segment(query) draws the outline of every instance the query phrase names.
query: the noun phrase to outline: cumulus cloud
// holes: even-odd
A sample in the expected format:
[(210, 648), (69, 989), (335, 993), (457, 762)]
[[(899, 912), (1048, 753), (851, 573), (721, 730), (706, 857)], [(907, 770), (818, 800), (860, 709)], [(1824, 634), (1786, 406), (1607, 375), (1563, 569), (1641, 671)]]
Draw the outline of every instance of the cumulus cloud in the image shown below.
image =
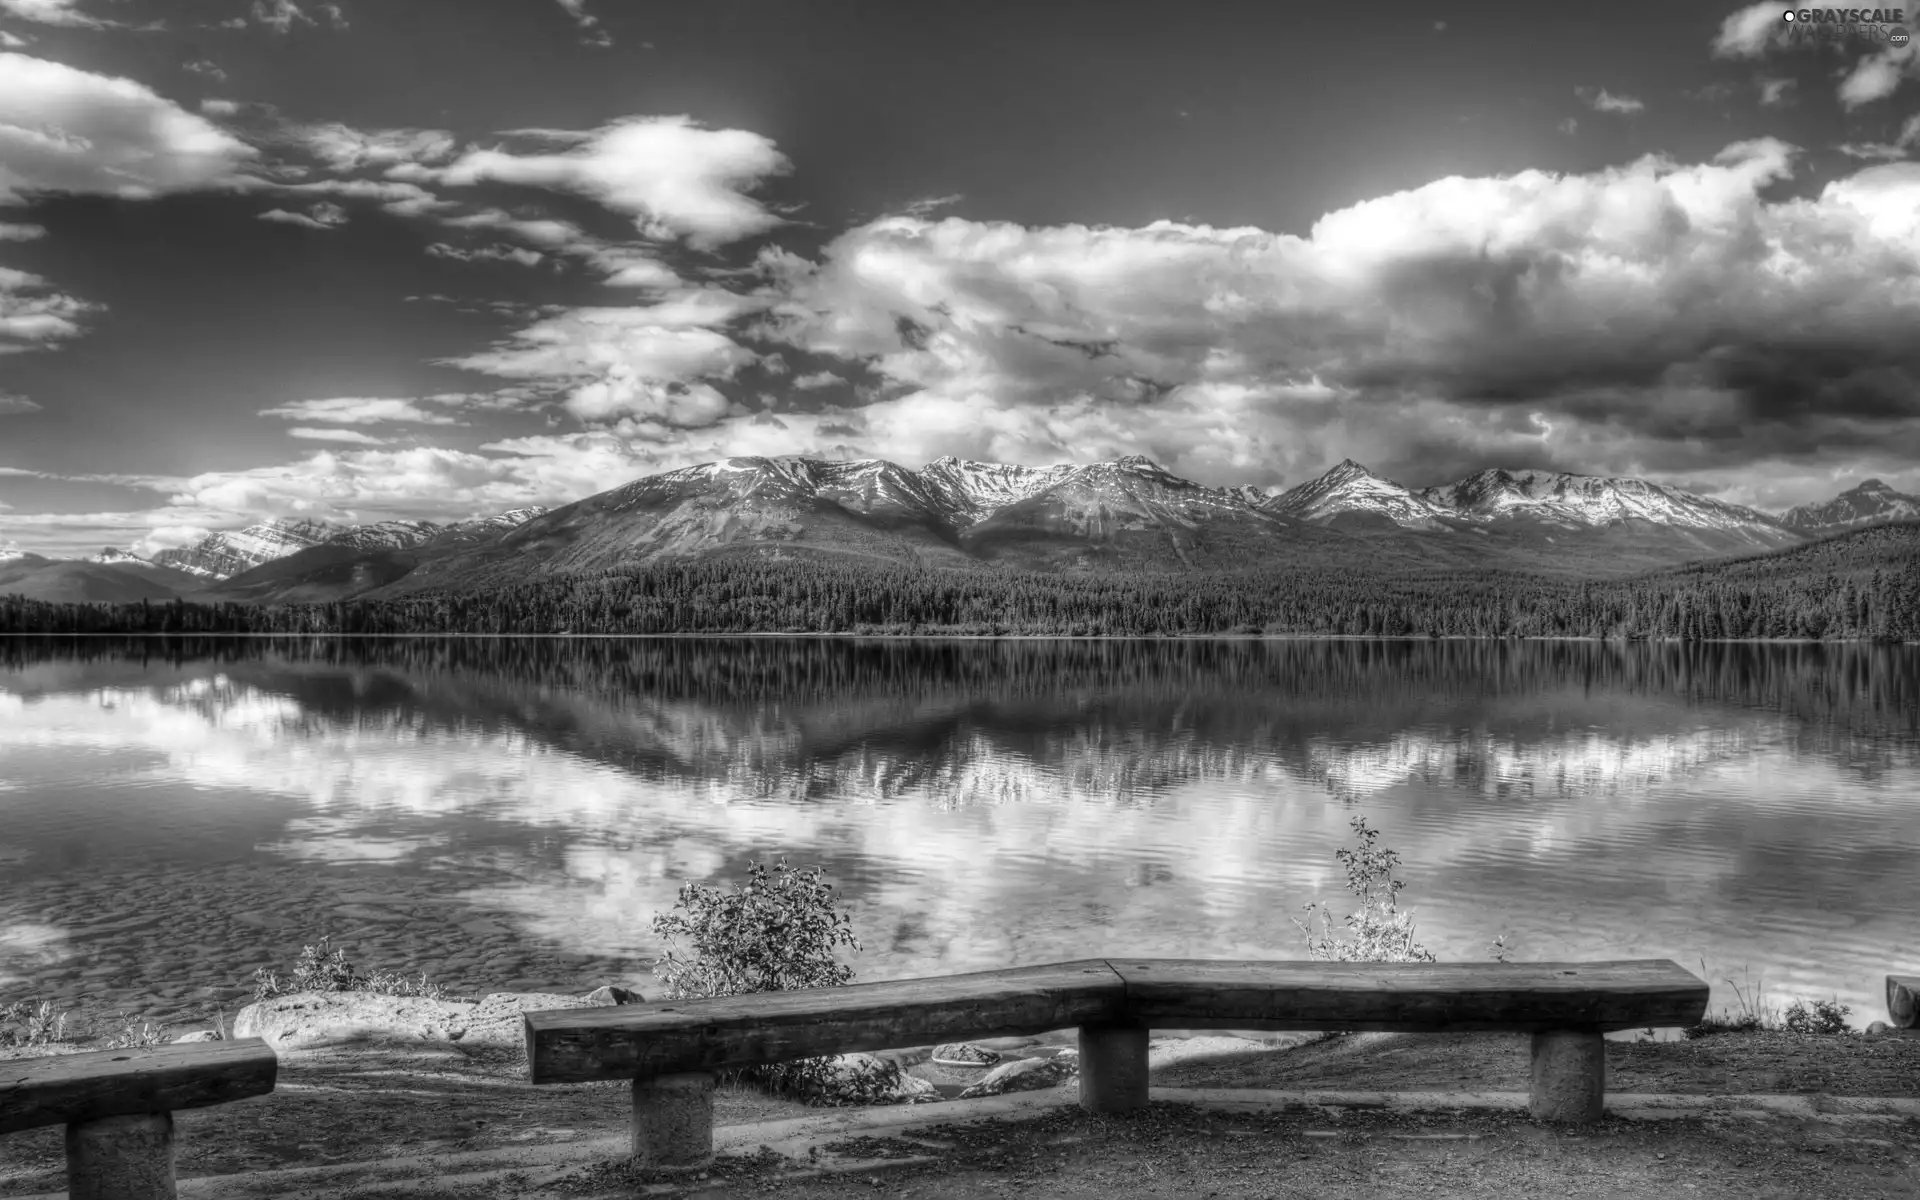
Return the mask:
[(1682, 471), (1704, 480), (1719, 466), (1868, 446), (1920, 456), (1920, 349), (1907, 331), (1920, 323), (1920, 163), (1870, 168), (1803, 200), (1770, 198), (1791, 172), (1792, 148), (1767, 139), (1733, 145), (1708, 164), (1684, 165), (1657, 156), (1582, 176), (1530, 171), (1497, 178), (1450, 178), (1327, 214), (1306, 237), (1160, 222), (1138, 230), (889, 218), (851, 230), (827, 246), (819, 263), (772, 251), (763, 260), (785, 296), (769, 331), (807, 350), (855, 360), (886, 382), (883, 399), (843, 411), (812, 434), (907, 460), (952, 451), (1033, 463), (1143, 451), (1207, 480), (1231, 479), (1243, 465), (1296, 479), (1348, 453), (1389, 469), (1442, 477), (1496, 460), (1585, 470)]
[(466, 262), (483, 261), (511, 262), (526, 267), (536, 267), (547, 261), (541, 253), (527, 248), (498, 245), (469, 248), (456, 247), (445, 243), (430, 243), (424, 251), (430, 256)]
[(1757, 81), (1759, 103), (1764, 107), (1786, 107), (1793, 103), (1796, 93), (1797, 81), (1791, 78), (1762, 78)]
[(1641, 113), (1646, 107), (1643, 101), (1628, 95), (1616, 95), (1604, 88), (1598, 89), (1582, 87), (1575, 89), (1575, 94), (1594, 111), (1605, 113), (1631, 115)]
[(578, 308), (543, 318), (489, 351), (447, 361), (451, 365), (507, 378), (536, 380), (567, 388), (565, 407), (581, 420), (601, 424), (623, 422), (622, 430), (638, 436), (663, 437), (669, 429), (710, 425), (728, 413), (731, 404), (710, 382), (729, 378), (757, 357), (721, 329), (758, 305), (756, 301), (717, 289), (689, 289), (651, 306)]
[(1740, 9), (1724, 18), (1711, 46), (1715, 56), (1725, 58), (1759, 58), (1773, 48), (1785, 45), (1789, 27), (1782, 17), (1784, 8), (1780, 3), (1762, 2)]
[(44, 348), (81, 334), (80, 320), (101, 307), (62, 293), (41, 276), (14, 268), (0, 267), (0, 355)]
[(207, 98), (200, 101), (199, 108), (203, 114), (215, 116), (232, 116), (238, 113), (241, 105), (231, 100), (216, 98)]
[(273, 209), (259, 214), (257, 219), (297, 225), (323, 231), (332, 230), (348, 222), (346, 210), (337, 204), (321, 203), (312, 206), (303, 213), (279, 209)]
[(62, 64), (14, 53), (0, 53), (0, 204), (20, 202), (29, 195), (44, 193), (95, 194), (137, 198), (223, 183), (255, 155), (253, 149), (201, 117), (188, 112), (134, 80), (95, 74)]
[(183, 480), (171, 500), (173, 506), (230, 514), (308, 515), (330, 519), (374, 519), (404, 515), (444, 519), (553, 501), (560, 492), (546, 480), (563, 480), (568, 488), (584, 484), (576, 466), (542, 471), (533, 460), (427, 447), (398, 449), (324, 449), (301, 461), (238, 471), (209, 472)]
[(656, 238), (685, 237), (693, 247), (705, 249), (766, 232), (783, 222), (748, 193), (767, 178), (784, 174), (791, 166), (770, 140), (756, 133), (734, 129), (710, 130), (685, 116), (633, 118), (607, 125), (560, 148), (521, 154), (495, 149), (472, 150), (441, 169), (418, 167), (400, 177), (463, 186), (492, 181), (580, 193), (633, 218), (643, 235)]
[(0, 416), (17, 415), (39, 411), (43, 407), (27, 397), (12, 393), (0, 392)]
[(0, 241), (28, 241), (40, 239), (46, 235), (45, 228), (36, 224), (0, 222)]
[[(334, 425), (369, 425), (390, 422), (401, 422), (430, 425), (454, 425), (462, 423), (448, 413), (422, 408), (420, 402), (412, 398), (340, 397), (296, 401), (260, 410), (258, 415), (300, 421)], [(443, 405), (463, 403), (465, 397), (459, 394), (447, 394), (426, 399), (428, 403)]]
[[(213, 61), (205, 59), (190, 60), (183, 65), (183, 69), (193, 74), (218, 82), (224, 82), (227, 78), (226, 72)], [(201, 106), (205, 111), (205, 101)]]

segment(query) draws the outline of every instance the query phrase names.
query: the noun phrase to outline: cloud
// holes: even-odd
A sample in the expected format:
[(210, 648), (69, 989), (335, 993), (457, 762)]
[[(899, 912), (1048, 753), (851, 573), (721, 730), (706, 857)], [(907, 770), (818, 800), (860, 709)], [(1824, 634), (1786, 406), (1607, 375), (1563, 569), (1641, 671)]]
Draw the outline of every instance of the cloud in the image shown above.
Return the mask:
[(1906, 120), (1892, 143), (1845, 143), (1835, 147), (1842, 153), (1854, 158), (1889, 161), (1899, 160), (1913, 154), (1920, 154), (1920, 112)]
[[(79, 0), (0, 0), (0, 12), (15, 18), (42, 24), (75, 28), (115, 28), (118, 23), (89, 15), (81, 11)], [(23, 43), (9, 40), (8, 45), (18, 45)]]
[(79, 322), (83, 317), (101, 310), (101, 306), (82, 301), (58, 291), (43, 277), (17, 269), (0, 267), (0, 354), (9, 354), (47, 347), (54, 343), (78, 336), (82, 332)]
[(442, 169), (417, 168), (406, 178), (435, 179), (457, 187), (492, 181), (580, 193), (633, 218), (643, 235), (653, 238), (684, 237), (696, 248), (706, 249), (763, 233), (782, 225), (782, 220), (746, 193), (770, 177), (784, 174), (791, 165), (768, 138), (745, 130), (708, 130), (686, 116), (631, 118), (602, 127), (558, 152), (516, 154), (496, 149), (472, 150)]
[(431, 256), (466, 262), (481, 261), (495, 261), (510, 262), (527, 267), (539, 266), (546, 261), (545, 256), (537, 251), (524, 248), (498, 245), (475, 248), (462, 248), (443, 243), (430, 243), (424, 251)]
[(137, 199), (228, 182), (255, 155), (253, 149), (197, 115), (189, 113), (133, 80), (94, 74), (58, 63), (12, 53), (0, 53), (0, 204), (21, 202), (27, 196), (43, 193), (95, 194)]
[(820, 389), (844, 383), (843, 379), (832, 371), (824, 370), (798, 376), (793, 379), (792, 386), (804, 390)]
[(40, 239), (47, 233), (44, 227), (37, 224), (0, 222), (0, 241), (27, 241)]
[(42, 407), (27, 397), (12, 393), (0, 392), (0, 416), (19, 415), (32, 412), (41, 411)]
[(575, 22), (581, 33), (581, 44), (597, 47), (605, 47), (613, 45), (611, 37), (600, 24), (597, 18), (587, 12), (585, 0), (557, 0), (558, 4)]
[(446, 364), (507, 378), (528, 379), (566, 388), (565, 408), (583, 421), (616, 425), (625, 434), (656, 439), (671, 436), (670, 430), (711, 425), (729, 412), (731, 404), (709, 381), (728, 379), (757, 356), (720, 330), (761, 303), (720, 289), (689, 289), (645, 307), (575, 308), (537, 321), (489, 351), (449, 360)]
[(384, 440), (353, 429), (337, 428), (294, 427), (287, 430), (289, 436), (299, 439), (363, 445), (385, 445)]
[[(1163, 222), (1136, 229), (886, 218), (843, 233), (813, 262), (773, 250), (761, 258), (781, 299), (764, 334), (856, 363), (882, 383), (869, 401), (814, 418), (780, 413), (789, 445), (917, 460), (948, 452), (1034, 463), (1148, 452), (1203, 481), (1293, 482), (1346, 454), (1426, 483), (1495, 462), (1628, 472), (1673, 471), (1759, 495), (1751, 463), (1874, 451), (1920, 457), (1920, 292), (1920, 163), (1869, 168), (1806, 198), (1772, 198), (1795, 159), (1791, 146), (1765, 139), (1735, 144), (1702, 165), (1651, 157), (1599, 172), (1446, 179), (1326, 214), (1306, 237)], [(764, 442), (765, 414), (715, 421), (716, 438)]]
[(292, 224), (323, 231), (331, 230), (347, 223), (348, 217), (345, 210), (337, 204), (322, 203), (311, 206), (304, 214), (281, 209), (273, 209), (259, 214), (257, 219)]
[[(213, 61), (205, 59), (196, 59), (183, 64), (183, 69), (193, 74), (218, 82), (224, 82), (227, 78), (226, 72)], [(205, 101), (201, 106), (205, 111)]]
[(199, 105), (200, 110), (203, 114), (215, 116), (232, 116), (240, 112), (240, 105), (232, 100), (216, 98), (204, 98)]
[(1792, 104), (1796, 95), (1797, 81), (1791, 78), (1763, 78), (1756, 81), (1759, 92), (1759, 103), (1764, 107), (1786, 107)]
[(282, 34), (288, 33), (295, 24), (316, 25), (315, 21), (303, 12), (293, 0), (254, 0), (251, 9), (252, 21)]
[(1578, 87), (1575, 91), (1576, 96), (1596, 112), (1629, 115), (1641, 113), (1646, 107), (1643, 101), (1628, 95), (1616, 95), (1605, 89)]
[(1577, 118), (1571, 117), (1566, 117), (1559, 122), (1557, 126), (1558, 132), (1565, 136), (1571, 136), (1577, 133), (1579, 128), (1579, 122)]
[[(295, 401), (261, 410), (257, 415), (332, 425), (368, 425), (390, 422), (401, 422), (430, 425), (455, 425), (463, 423), (448, 414), (422, 408), (413, 398), (382, 398), (343, 397)], [(427, 402), (443, 405), (459, 404), (466, 398), (458, 393), (429, 398)]]
[(400, 128), (361, 130), (339, 123), (330, 122), (295, 127), (288, 134), (299, 145), (337, 173), (392, 166), (403, 163), (428, 163), (441, 161), (452, 155), (458, 144), (452, 134), (444, 130)]
[(1784, 45), (1789, 26), (1783, 19), (1784, 6), (1776, 2), (1763, 2), (1750, 5), (1731, 14), (1724, 19), (1712, 43), (1712, 51), (1717, 58), (1759, 58), (1773, 48)]
[(1891, 46), (1860, 58), (1851, 73), (1842, 81), (1837, 94), (1843, 105), (1850, 109), (1889, 97), (1898, 89), (1903, 79), (1920, 77), (1920, 44), (1910, 40), (1905, 46)]

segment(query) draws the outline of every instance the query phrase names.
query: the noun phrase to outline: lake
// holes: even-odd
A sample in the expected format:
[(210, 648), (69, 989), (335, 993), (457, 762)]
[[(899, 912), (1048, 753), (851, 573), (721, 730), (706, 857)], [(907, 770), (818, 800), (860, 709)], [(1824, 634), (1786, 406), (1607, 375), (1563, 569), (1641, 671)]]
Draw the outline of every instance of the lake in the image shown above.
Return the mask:
[(1348, 911), (1337, 851), (1362, 815), (1398, 853), (1421, 939), (1445, 959), (1484, 959), (1496, 934), (1522, 959), (1666, 957), (1711, 978), (1716, 1007), (1757, 984), (1772, 1002), (1839, 996), (1858, 1025), (1883, 1017), (1882, 976), (1920, 970), (1911, 908), (1920, 874), (1920, 647), (1471, 641), (643, 639), (88, 639), (0, 638), (0, 1001), (33, 997), (173, 1021), (243, 1002), (255, 967), (289, 965), (301, 944), (329, 932), (360, 966), (427, 973), (459, 994), (626, 983), (652, 991), (650, 915), (671, 907), (681, 882), (736, 880), (749, 862), (778, 854), (824, 868), (845, 898), (864, 949), (850, 960), (863, 981), (1103, 955), (1305, 957), (1294, 915), (1316, 898)]

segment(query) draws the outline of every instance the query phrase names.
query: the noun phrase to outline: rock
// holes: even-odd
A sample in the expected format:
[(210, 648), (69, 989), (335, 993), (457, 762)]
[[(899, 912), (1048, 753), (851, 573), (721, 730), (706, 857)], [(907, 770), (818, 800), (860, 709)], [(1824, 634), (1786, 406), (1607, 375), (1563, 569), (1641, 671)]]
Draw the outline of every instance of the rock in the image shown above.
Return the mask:
[(1049, 1058), (1028, 1058), (1002, 1064), (991, 1070), (977, 1082), (960, 1093), (958, 1098), (967, 1099), (1019, 1091), (1040, 1090), (1057, 1086), (1077, 1075), (1077, 1056), (1067, 1051)]
[(455, 1036), (463, 1049), (477, 1045), (522, 1048), (524, 1044), (524, 1013), (539, 1011), (604, 1006), (585, 997), (550, 993), (503, 992), (486, 995), (465, 1014), (463, 1027)]
[(1891, 1031), (1892, 1027), (1885, 1022), (1876, 1020), (1868, 1025), (1864, 1031), (1867, 1036), (1879, 1036)]
[(220, 1036), (215, 1030), (202, 1030), (189, 1033), (172, 1040), (174, 1044), (188, 1043), (211, 1042), (220, 1040)]
[(1001, 1055), (993, 1050), (971, 1043), (948, 1043), (935, 1046), (930, 1055), (931, 1061), (943, 1066), (991, 1066), (1001, 1061)]
[(865, 1052), (836, 1056), (831, 1060), (826, 1078), (807, 1098), (819, 1104), (836, 1106), (911, 1103), (939, 1100), (939, 1090), (929, 1081), (902, 1072), (898, 1064)]
[(613, 985), (604, 985), (586, 994), (584, 999), (591, 1004), (603, 1006), (646, 1003), (644, 996), (639, 992)]
[(368, 992), (302, 992), (256, 1002), (241, 1009), (232, 1023), (234, 1038), (262, 1037), (276, 1049), (297, 1049), (360, 1042), (451, 1043), (475, 1006), (415, 997), (386, 996)]

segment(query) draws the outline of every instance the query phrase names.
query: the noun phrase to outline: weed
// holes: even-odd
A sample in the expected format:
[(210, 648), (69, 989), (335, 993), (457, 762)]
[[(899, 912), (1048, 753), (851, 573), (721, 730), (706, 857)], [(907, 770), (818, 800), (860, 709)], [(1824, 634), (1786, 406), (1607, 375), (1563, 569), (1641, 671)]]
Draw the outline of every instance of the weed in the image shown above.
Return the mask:
[(26, 1001), (0, 1005), (0, 1046), (37, 1047), (65, 1041), (68, 1012), (56, 1012), (51, 1001), (43, 1000), (37, 1003)]
[(366, 975), (360, 974), (343, 949), (331, 946), (330, 935), (325, 935), (315, 943), (304, 946), (288, 978), (284, 981), (275, 973), (263, 967), (254, 973), (256, 1001), (301, 992), (338, 992), (361, 991), (393, 996), (411, 996), (437, 1000), (445, 998), (445, 989), (430, 982), (424, 972), (416, 979), (396, 973), (376, 970)]
[(1816, 1000), (1809, 1004), (1797, 1001), (1787, 1009), (1783, 1019), (1784, 1029), (1797, 1034), (1820, 1035), (1842, 1034), (1848, 1031), (1847, 1017), (1851, 1011), (1849, 1006), (1839, 1003), (1836, 998), (1831, 1000)]
[(1433, 962), (1436, 955), (1414, 940), (1413, 910), (1401, 911), (1396, 898), (1406, 884), (1392, 875), (1400, 860), (1394, 850), (1377, 847), (1378, 831), (1369, 828), (1364, 817), (1355, 816), (1350, 823), (1359, 843), (1358, 848), (1341, 848), (1335, 856), (1347, 870), (1348, 889), (1360, 902), (1360, 908), (1346, 917), (1344, 924), (1352, 937), (1335, 936), (1330, 908), (1317, 901), (1304, 906), (1308, 919), (1294, 918), (1295, 924), (1305, 933), (1311, 958), (1332, 961)]

